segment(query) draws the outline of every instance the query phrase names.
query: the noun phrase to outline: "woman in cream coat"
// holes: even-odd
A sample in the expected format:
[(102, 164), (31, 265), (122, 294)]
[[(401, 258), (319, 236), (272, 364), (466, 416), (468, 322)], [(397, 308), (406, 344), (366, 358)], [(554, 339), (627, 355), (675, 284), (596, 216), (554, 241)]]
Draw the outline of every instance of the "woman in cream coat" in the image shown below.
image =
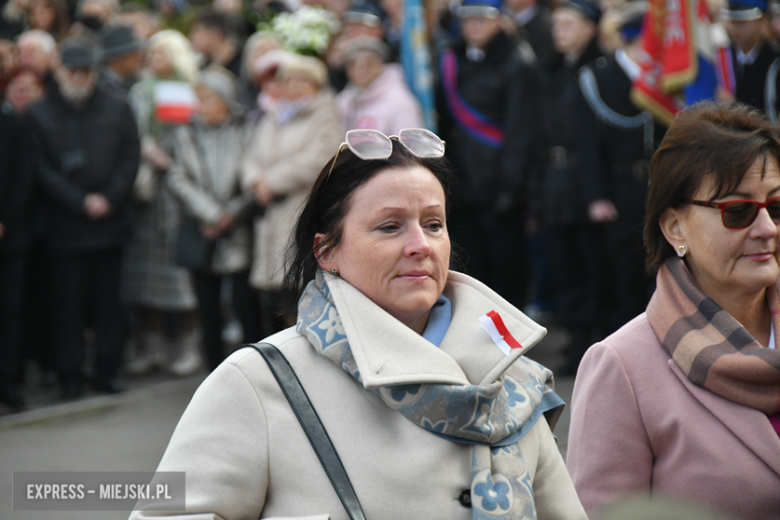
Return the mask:
[[(546, 519), (579, 520), (586, 519), (551, 432), (563, 403), (551, 389), (551, 372), (522, 355), (544, 336), (546, 331), (477, 280), (448, 270), (450, 247), (445, 218), (451, 175), (444, 159), (417, 159), (398, 141), (392, 141), (390, 158), (364, 161), (346, 149), (322, 171), (297, 224), (284, 286), (300, 293), (297, 326), (267, 338), (291, 363), (339, 454), (368, 519)], [(134, 520), (163, 516), (191, 520), (276, 518), (347, 519), (346, 512), (266, 363), (252, 348), (235, 352), (201, 385), (175, 432), (158, 470), (186, 472), (186, 511), (163, 513), (134, 513)], [(506, 328), (502, 339), (482, 324), (489, 313)]]
[[(277, 314), (284, 267), (284, 253), (299, 211), (318, 174), (320, 167), (335, 151), (343, 134), (340, 118), (333, 93), (327, 85), (327, 71), (325, 65), (316, 58), (293, 55), (280, 67), (279, 75), (282, 82), (283, 98), (275, 111), (266, 113), (260, 122), (244, 162), (242, 181), (244, 188), (253, 192), (259, 203), (265, 207), (264, 215), (256, 220), (254, 252), (249, 284), (261, 291), (264, 315)], [(277, 322), (273, 328), (280, 330), (285, 324)], [(266, 308), (270, 299), (272, 309)]]

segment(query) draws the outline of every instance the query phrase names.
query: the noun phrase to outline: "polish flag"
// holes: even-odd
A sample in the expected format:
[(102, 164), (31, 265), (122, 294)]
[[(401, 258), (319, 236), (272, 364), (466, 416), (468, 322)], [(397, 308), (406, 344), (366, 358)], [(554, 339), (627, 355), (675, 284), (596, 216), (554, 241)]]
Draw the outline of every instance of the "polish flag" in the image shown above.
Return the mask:
[(479, 320), (483, 327), (497, 346), (508, 356), (512, 349), (523, 347), (511, 334), (508, 330), (499, 314), (496, 311), (492, 310), (485, 315), (480, 317)]
[(154, 93), (155, 111), (155, 118), (162, 123), (177, 124), (185, 124), (189, 123), (197, 108), (198, 103), (198, 99), (194, 89), (191, 84), (185, 82), (171, 81), (161, 81), (156, 84)]

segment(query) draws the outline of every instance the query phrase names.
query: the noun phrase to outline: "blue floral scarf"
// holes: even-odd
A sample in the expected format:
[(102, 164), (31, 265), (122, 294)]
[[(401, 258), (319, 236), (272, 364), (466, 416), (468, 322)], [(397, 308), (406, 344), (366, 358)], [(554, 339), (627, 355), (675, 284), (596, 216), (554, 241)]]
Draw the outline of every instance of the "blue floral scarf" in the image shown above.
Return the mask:
[[(404, 415), (407, 419), (437, 436), (456, 442), (473, 444), (471, 496), (474, 519), (536, 519), (532, 482), (521, 451), (517, 443), (533, 426), (541, 414), (565, 404), (551, 389), (552, 371), (525, 357), (519, 357), (496, 382), (485, 385), (415, 384), (384, 387), (372, 389), (388, 406)], [(319, 272), (316, 279), (309, 283), (299, 302), (297, 331), (308, 339), (318, 352), (341, 367), (358, 381), (362, 381), (339, 315), (324, 277)]]

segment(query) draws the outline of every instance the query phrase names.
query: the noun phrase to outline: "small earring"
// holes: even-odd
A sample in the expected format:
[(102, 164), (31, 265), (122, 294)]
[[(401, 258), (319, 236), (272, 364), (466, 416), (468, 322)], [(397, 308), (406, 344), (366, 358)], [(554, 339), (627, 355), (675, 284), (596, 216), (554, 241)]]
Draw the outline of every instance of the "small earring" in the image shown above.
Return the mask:
[(676, 252), (678, 257), (682, 258), (686, 255), (687, 251), (686, 244), (682, 244), (677, 247), (677, 251)]
[(330, 270), (330, 274), (334, 276), (339, 276), (339, 272), (334, 268), (331, 268)]

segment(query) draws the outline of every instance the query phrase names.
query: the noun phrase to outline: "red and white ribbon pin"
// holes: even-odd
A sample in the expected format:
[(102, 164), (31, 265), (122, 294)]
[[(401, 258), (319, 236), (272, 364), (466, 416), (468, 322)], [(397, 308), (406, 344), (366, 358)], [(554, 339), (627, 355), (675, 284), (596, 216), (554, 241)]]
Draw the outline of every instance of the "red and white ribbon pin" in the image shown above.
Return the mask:
[(485, 315), (480, 317), (479, 320), (483, 327), (497, 346), (508, 356), (513, 348), (523, 348), (521, 344), (513, 337), (506, 327), (501, 317), (496, 311), (492, 310)]

